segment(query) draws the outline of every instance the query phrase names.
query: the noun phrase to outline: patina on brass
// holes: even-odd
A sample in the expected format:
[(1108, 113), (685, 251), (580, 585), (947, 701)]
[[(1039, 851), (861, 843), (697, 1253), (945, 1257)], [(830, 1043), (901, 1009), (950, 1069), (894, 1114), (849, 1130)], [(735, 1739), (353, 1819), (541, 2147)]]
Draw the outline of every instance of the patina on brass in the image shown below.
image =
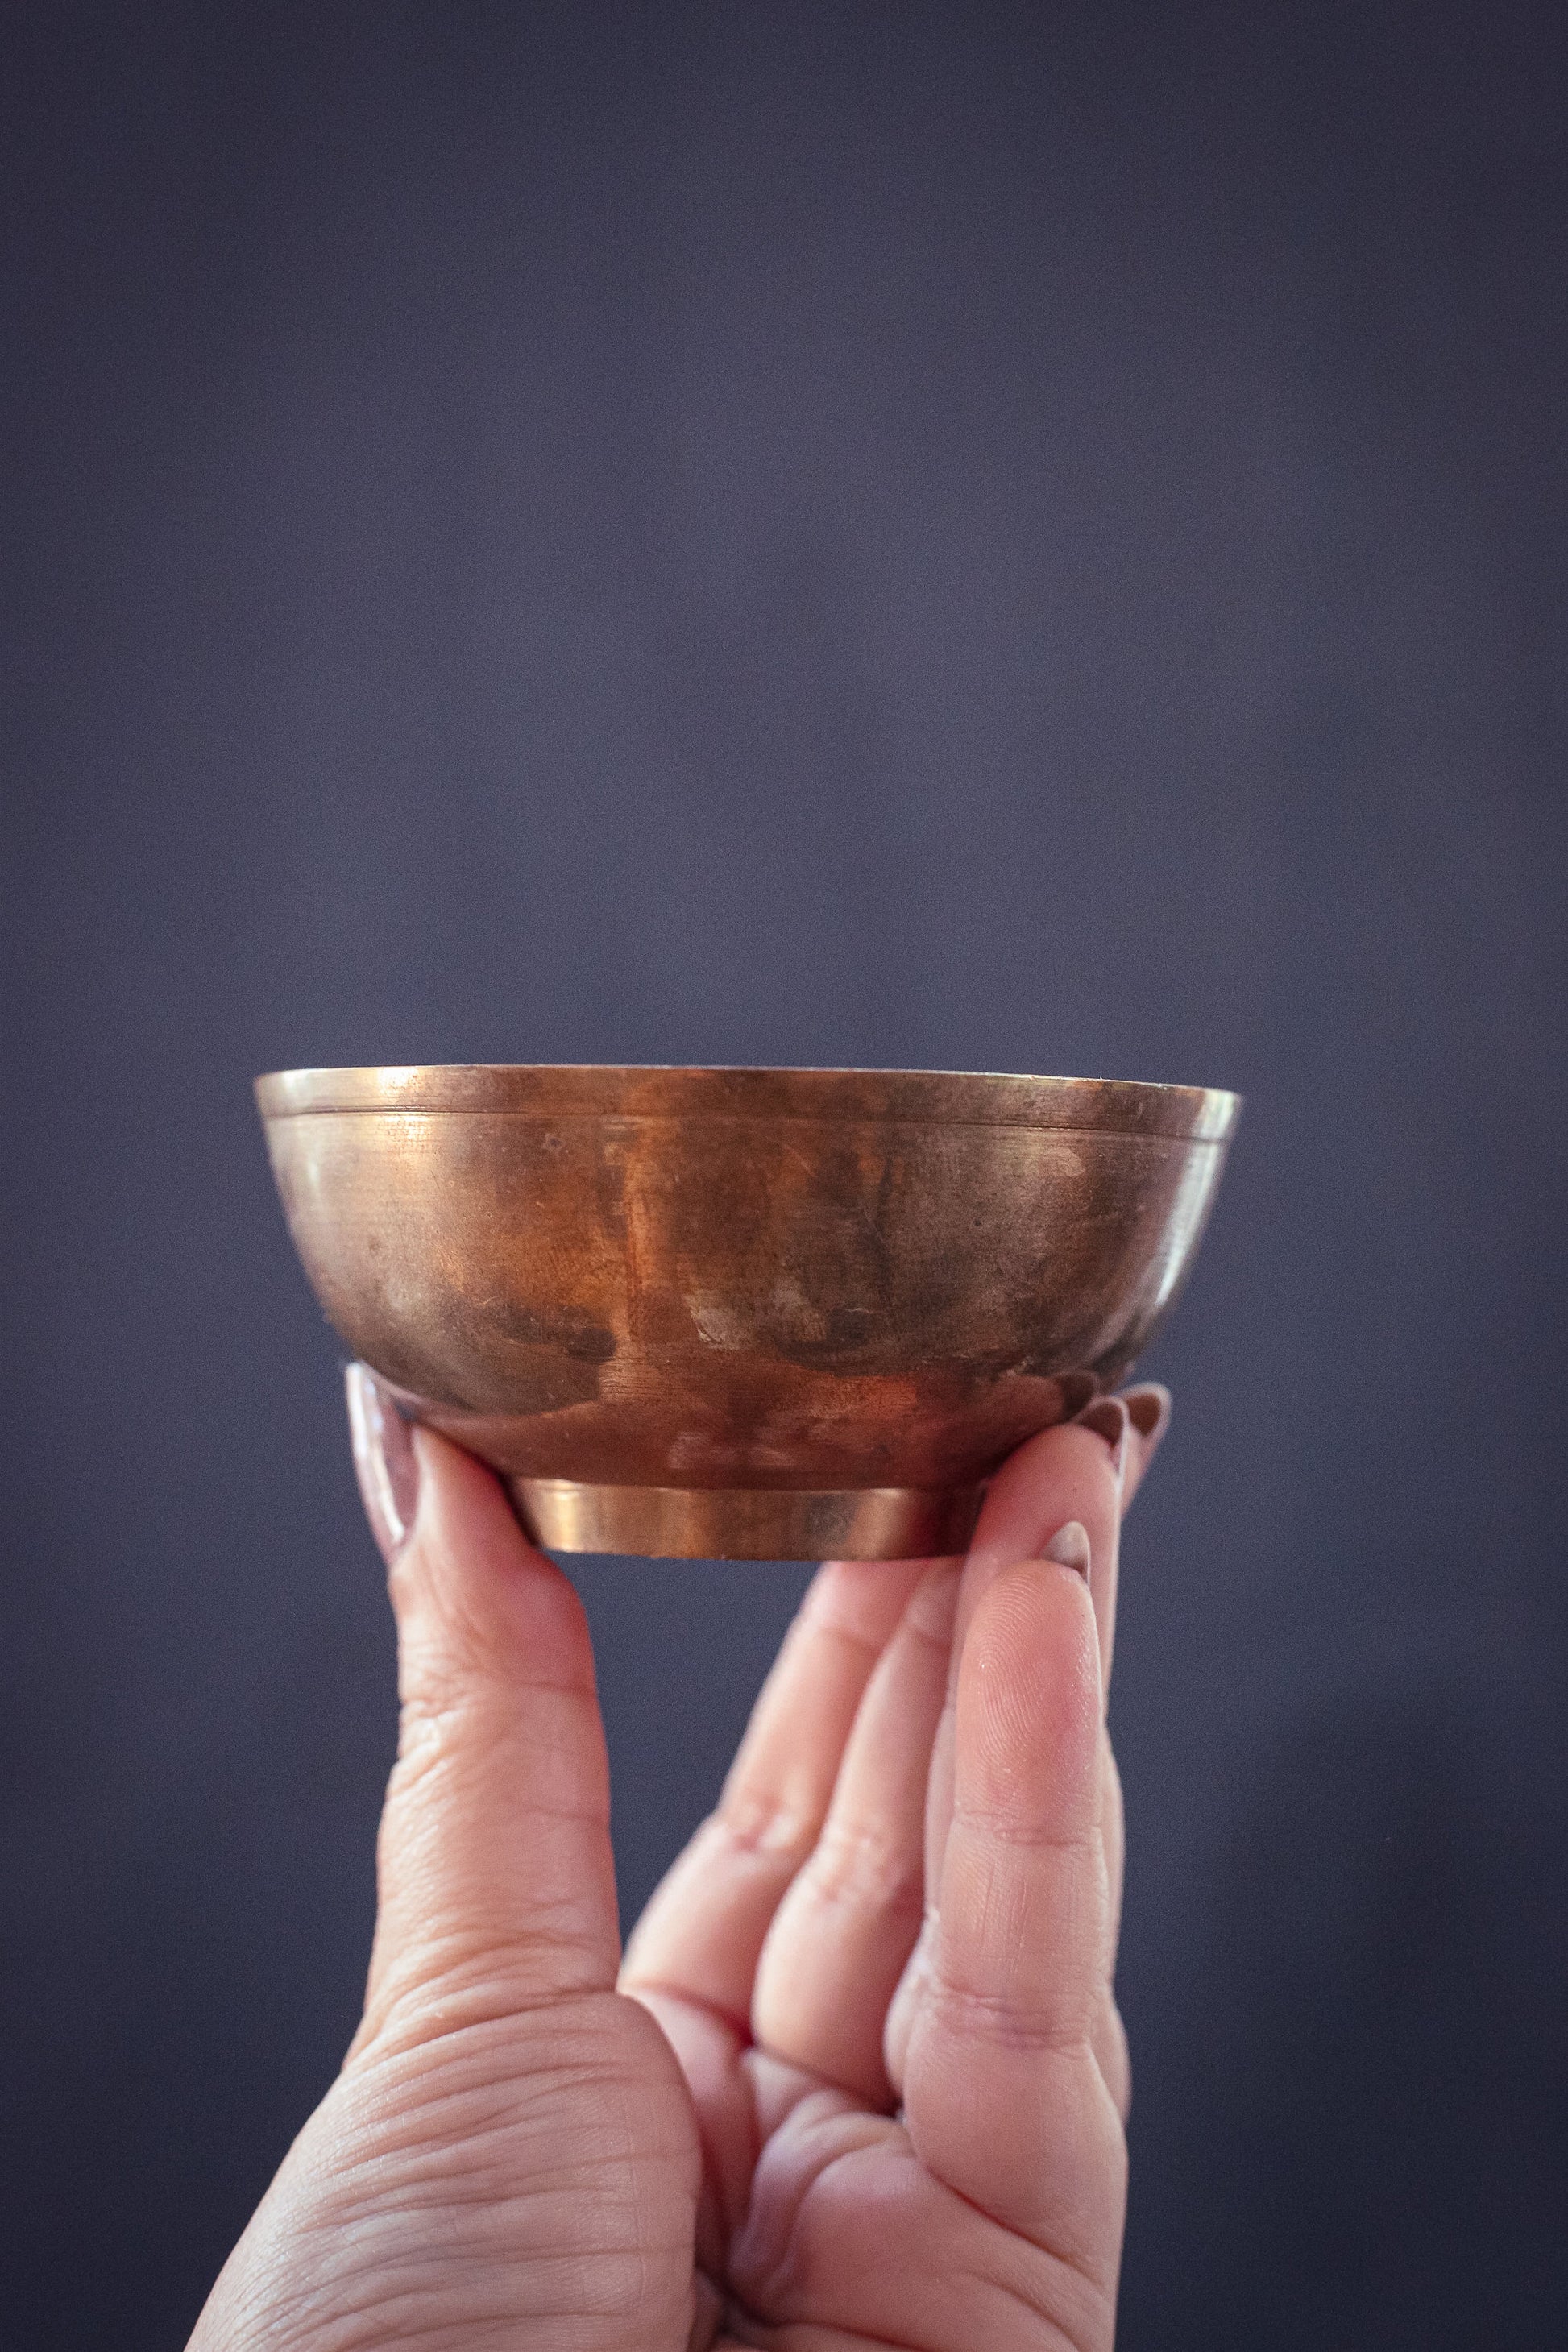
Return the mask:
[(429, 1066), (289, 1071), (257, 1082), (271, 1159), (294, 1241), (321, 1305), (348, 1346), (393, 1388), (408, 1416), (446, 1433), (504, 1474), (534, 1538), (554, 1549), (744, 1559), (925, 1556), (963, 1548), (990, 1473), (1021, 1440), (1075, 1412), (1125, 1374), (1173, 1303), (1208, 1213), (1239, 1104), (1219, 1090), (1017, 1076), (874, 1071)]

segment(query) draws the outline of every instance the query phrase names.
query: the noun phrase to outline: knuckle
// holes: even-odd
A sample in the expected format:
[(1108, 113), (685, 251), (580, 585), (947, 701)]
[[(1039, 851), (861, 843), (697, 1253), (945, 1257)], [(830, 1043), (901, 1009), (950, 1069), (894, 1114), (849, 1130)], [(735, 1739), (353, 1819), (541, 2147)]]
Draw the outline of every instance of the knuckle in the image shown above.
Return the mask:
[(816, 1817), (797, 1803), (777, 1794), (742, 1790), (726, 1797), (713, 1819), (715, 1827), (726, 1843), (742, 1856), (798, 1862), (804, 1859), (816, 1840), (819, 1824)]
[(821, 1834), (808, 1866), (810, 1892), (816, 1901), (830, 1906), (850, 1906), (918, 1918), (923, 1906), (923, 1868), (919, 1855), (868, 1824), (838, 1824), (830, 1821)]

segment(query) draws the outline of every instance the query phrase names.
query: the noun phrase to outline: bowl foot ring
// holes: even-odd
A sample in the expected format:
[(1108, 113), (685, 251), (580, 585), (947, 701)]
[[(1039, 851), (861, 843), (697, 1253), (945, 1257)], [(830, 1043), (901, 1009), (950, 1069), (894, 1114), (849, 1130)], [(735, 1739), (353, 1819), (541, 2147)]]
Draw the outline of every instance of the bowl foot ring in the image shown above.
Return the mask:
[(816, 1491), (623, 1486), (517, 1476), (509, 1481), (520, 1517), (531, 1540), (546, 1550), (723, 1559), (913, 1559), (960, 1554), (969, 1542), (984, 1490), (982, 1485), (935, 1490), (899, 1487)]

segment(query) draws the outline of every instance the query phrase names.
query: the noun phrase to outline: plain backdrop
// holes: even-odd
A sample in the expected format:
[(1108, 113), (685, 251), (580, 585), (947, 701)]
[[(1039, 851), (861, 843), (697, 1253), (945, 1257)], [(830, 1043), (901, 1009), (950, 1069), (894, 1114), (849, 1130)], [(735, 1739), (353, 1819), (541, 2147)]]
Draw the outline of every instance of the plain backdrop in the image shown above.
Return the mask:
[[(602, 1059), (972, 1066), (1227, 1084), (1249, 1101), (1217, 1215), (1185, 1302), (1147, 1367), (1176, 1390), (1176, 1423), (1129, 1536), (1114, 1713), (1131, 1820), (1122, 1989), (1138, 2071), (1122, 2343), (1130, 2352), (1529, 2352), (1563, 2343), (1568, 2171), (1568, 1736), (1564, 1723), (1565, 625), (1568, 16), (1542, 6), (1034, 5), (79, 5), (4, 13), (3, 228), (5, 1321), (0, 2334), (20, 2352), (173, 2347), (353, 2027), (372, 1915), (372, 1838), (394, 1734), (391, 1626), (343, 1443), (340, 1358), (289, 1250), (247, 1089), (257, 1071), (308, 1062)], [(706, 1806), (803, 1579), (795, 1567), (582, 1563), (600, 1652), (628, 1914)]]

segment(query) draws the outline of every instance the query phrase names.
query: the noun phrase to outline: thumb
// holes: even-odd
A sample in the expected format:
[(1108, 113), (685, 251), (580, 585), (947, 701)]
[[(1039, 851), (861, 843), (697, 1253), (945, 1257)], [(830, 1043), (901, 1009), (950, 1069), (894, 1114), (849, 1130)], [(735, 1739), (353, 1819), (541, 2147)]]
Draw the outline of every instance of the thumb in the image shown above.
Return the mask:
[(605, 1751), (585, 1616), (570, 1581), (523, 1538), (498, 1478), (437, 1433), (407, 1425), (369, 1370), (356, 1363), (347, 1373), (349, 1413), (362, 1496), (386, 1563), (398, 1636), (401, 1728), (378, 1839), (378, 1910), (364, 2019), (353, 2045), (425, 2038), (467, 2021), (540, 2006), (560, 1995), (613, 1987), (619, 1954)]

